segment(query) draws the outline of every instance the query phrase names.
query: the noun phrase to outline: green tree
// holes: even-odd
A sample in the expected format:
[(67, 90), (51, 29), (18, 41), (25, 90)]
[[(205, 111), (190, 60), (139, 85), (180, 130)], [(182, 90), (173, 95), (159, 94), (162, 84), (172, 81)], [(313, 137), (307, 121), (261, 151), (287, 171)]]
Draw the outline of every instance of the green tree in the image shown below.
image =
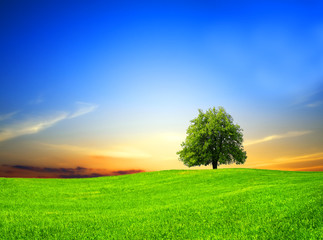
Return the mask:
[(238, 124), (234, 124), (232, 116), (226, 112), (224, 108), (220, 106), (217, 110), (214, 106), (204, 113), (200, 108), (198, 117), (192, 120), (190, 125), (187, 130), (187, 136), (185, 141), (181, 145), (183, 149), (176, 153), (179, 155), (179, 160), (183, 161), (184, 164), (189, 167), (195, 166), (212, 164), (214, 170), (219, 164), (230, 164), (235, 162), (237, 164), (243, 164), (247, 157), (242, 144), (243, 142), (243, 137), (242, 130)]

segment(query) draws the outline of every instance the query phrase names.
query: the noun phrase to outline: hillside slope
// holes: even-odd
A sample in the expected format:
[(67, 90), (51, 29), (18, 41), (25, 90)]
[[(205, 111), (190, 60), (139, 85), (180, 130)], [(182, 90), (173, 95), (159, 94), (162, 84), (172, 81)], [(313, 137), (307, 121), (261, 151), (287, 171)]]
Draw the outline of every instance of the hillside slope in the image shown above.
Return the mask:
[(164, 239), (310, 239), (321, 239), (323, 230), (323, 172), (293, 172), (247, 169), (221, 169), (217, 170), (177, 170), (143, 173), (128, 175), (87, 179), (16, 179), (0, 178), (0, 239)]

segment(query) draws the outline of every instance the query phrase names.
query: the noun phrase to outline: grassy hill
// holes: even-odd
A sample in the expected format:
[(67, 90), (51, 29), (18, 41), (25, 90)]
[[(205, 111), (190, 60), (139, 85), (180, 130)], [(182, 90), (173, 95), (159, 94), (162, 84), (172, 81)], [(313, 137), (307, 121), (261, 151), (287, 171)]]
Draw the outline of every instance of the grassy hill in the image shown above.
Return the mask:
[(44, 179), (0, 178), (0, 239), (168, 239), (323, 239), (323, 172), (293, 172), (246, 169), (220, 169), (218, 170), (177, 170), (143, 173), (128, 175), (87, 179)]

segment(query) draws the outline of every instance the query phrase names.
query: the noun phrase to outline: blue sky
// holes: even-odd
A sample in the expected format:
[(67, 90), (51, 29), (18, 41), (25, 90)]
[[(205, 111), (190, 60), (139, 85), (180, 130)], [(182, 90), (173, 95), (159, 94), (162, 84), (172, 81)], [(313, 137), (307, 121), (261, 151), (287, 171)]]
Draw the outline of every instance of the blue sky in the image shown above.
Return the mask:
[[(196, 116), (198, 108), (207, 109), (214, 106), (223, 106), (244, 129), (246, 142), (258, 143), (248, 150), (250, 167), (272, 163), (274, 159), (318, 154), (322, 152), (323, 58), (323, 29), (322, 4), (318, 1), (219, 1), (163, 1), (152, 3), (136, 1), (81, 2), (33, 1), (9, 1), (1, 3), (0, 74), (0, 163), (6, 164), (83, 166), (91, 166), (91, 162), (71, 160), (72, 154), (76, 160), (86, 150), (118, 148), (122, 152), (132, 153), (136, 156), (131, 167), (147, 170), (181, 168), (175, 153), (179, 149), (180, 139), (184, 140), (189, 120)], [(54, 152), (43, 148), (41, 144), (61, 146)], [(117, 160), (119, 169), (127, 168), (129, 162)], [(278, 146), (259, 142), (267, 137), (266, 142), (284, 141)], [(96, 167), (109, 168), (106, 162), (96, 163)], [(141, 163), (138, 156), (145, 156), (150, 159)], [(160, 136), (175, 140), (164, 143)], [(321, 166), (323, 162), (318, 159), (315, 167)], [(22, 149), (21, 154), (15, 152), (18, 147)], [(76, 150), (66, 151), (66, 146)], [(274, 156), (269, 156), (273, 151), (278, 153)]]

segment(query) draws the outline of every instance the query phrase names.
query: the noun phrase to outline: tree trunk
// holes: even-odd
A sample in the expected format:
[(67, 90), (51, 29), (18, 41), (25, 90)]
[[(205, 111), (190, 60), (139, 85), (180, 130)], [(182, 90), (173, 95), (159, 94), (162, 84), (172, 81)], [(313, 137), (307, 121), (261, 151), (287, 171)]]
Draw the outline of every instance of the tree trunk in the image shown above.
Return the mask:
[(218, 161), (214, 161), (216, 160), (212, 161), (212, 165), (213, 169), (217, 169), (217, 165)]

